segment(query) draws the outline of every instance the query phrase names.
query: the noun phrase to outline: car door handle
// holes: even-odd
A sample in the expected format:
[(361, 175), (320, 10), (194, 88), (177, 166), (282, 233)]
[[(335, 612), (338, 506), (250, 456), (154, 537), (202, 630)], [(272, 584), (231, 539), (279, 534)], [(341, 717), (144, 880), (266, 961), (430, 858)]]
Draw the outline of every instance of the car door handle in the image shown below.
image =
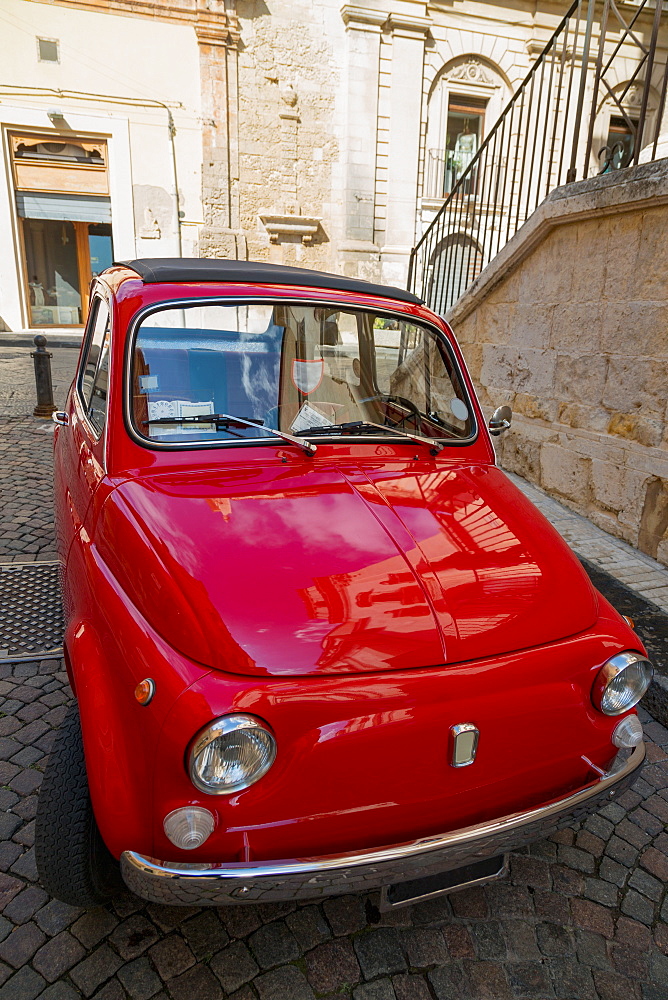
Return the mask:
[(52, 419), (54, 423), (60, 426), (65, 426), (69, 424), (69, 417), (67, 413), (63, 411), (56, 411), (52, 413)]

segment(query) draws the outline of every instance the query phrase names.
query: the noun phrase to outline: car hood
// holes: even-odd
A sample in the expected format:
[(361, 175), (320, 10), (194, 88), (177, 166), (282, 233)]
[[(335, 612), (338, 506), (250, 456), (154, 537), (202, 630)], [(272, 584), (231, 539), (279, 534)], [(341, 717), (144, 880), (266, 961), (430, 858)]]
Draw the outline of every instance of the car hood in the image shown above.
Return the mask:
[(311, 465), (306, 472), (273, 467), (144, 476), (121, 484), (105, 503), (97, 537), (101, 555), (135, 606), (161, 635), (187, 656), (227, 672), (270, 676), (349, 673), (419, 668), (486, 657), (551, 642), (586, 629), (597, 619), (596, 595), (579, 563), (555, 531), (497, 467), (414, 463), (407, 473), (405, 461), (394, 468)]

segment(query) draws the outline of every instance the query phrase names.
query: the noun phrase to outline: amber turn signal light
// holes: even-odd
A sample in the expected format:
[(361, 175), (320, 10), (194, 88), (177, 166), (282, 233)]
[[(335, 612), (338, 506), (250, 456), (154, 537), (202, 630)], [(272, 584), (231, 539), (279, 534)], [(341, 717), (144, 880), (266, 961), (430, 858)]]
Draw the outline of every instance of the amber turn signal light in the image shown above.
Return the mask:
[(155, 692), (155, 681), (151, 678), (145, 678), (136, 686), (134, 693), (136, 699), (140, 705), (145, 706), (149, 704), (153, 697)]
[(629, 616), (625, 615), (622, 615), (623, 618), (629, 626), (630, 628), (635, 630), (635, 623), (634, 619)]

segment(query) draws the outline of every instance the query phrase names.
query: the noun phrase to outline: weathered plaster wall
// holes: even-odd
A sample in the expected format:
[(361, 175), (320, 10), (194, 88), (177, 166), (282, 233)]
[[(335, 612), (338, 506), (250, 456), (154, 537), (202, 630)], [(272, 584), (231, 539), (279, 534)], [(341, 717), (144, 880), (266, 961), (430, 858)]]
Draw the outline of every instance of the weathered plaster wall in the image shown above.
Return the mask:
[(557, 189), (458, 303), (449, 316), (465, 354), (486, 411), (507, 402), (514, 410), (513, 429), (497, 441), (501, 464), (535, 482), (612, 533), (668, 565), (668, 159), (631, 170)]

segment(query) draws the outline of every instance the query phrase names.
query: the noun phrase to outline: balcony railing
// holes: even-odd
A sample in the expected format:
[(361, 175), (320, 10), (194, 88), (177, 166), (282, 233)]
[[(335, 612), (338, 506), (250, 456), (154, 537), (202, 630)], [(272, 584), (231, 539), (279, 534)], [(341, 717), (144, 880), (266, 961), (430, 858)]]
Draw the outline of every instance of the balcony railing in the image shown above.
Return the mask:
[(668, 34), (668, 17), (663, 0), (640, 0), (632, 5), (614, 0), (576, 0), (465, 170), (458, 175), (452, 160), (437, 151), (428, 151), (425, 174), (425, 196), (446, 200), (412, 252), (407, 287), (423, 297), (436, 312), (446, 312), (546, 197), (557, 186), (655, 158), (666, 105), (668, 37), (658, 46), (661, 32)]

